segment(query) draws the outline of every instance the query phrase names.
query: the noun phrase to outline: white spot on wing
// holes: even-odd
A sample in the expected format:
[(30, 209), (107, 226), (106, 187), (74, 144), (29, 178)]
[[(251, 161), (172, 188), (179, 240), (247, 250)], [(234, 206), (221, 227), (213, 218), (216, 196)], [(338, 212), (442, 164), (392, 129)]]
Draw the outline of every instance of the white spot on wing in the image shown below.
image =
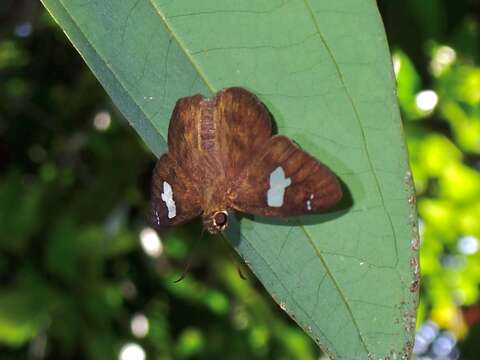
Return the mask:
[(267, 202), (268, 206), (273, 207), (280, 207), (283, 205), (285, 190), (291, 183), (291, 179), (285, 177), (285, 173), (282, 167), (278, 166), (270, 175), (270, 188), (267, 192)]
[(306, 204), (307, 208), (307, 210), (311, 211), (312, 209), (311, 204), (311, 200), (307, 200)]
[(159, 214), (158, 209), (155, 209), (154, 213), (156, 222), (159, 226), (160, 224), (160, 218)]
[(168, 210), (168, 218), (170, 219), (175, 217), (176, 215), (176, 205), (174, 200), (173, 199), (173, 192), (171, 187), (169, 183), (165, 181), (163, 183), (163, 192), (161, 195), (162, 200), (164, 201), (166, 206)]

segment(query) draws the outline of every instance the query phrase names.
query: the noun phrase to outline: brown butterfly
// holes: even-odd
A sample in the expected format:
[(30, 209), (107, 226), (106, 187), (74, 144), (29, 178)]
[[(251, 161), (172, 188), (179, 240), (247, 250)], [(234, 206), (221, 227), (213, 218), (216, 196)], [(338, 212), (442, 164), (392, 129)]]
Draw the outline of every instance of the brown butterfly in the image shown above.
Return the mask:
[(169, 126), (168, 137), (168, 153), (163, 154), (157, 162), (154, 170), (152, 182), (152, 214), (154, 224), (161, 228), (184, 223), (201, 215), (205, 229), (213, 234), (224, 230), (228, 222), (228, 211), (232, 209), (255, 215), (286, 217), (321, 212), (336, 204), (342, 196), (341, 188), (335, 175), (324, 165), (302, 150), (285, 136), (271, 134), (271, 119), (268, 111), (255, 95), (242, 88), (234, 87), (221, 90), (211, 100), (199, 95), (183, 98), (177, 101)]

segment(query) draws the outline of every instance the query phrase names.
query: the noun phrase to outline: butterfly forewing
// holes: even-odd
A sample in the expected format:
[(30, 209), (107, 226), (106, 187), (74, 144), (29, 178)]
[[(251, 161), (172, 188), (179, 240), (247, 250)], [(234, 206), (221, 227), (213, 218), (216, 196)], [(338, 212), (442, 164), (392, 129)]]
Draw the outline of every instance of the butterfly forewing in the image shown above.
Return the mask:
[(174, 161), (180, 166), (184, 168), (192, 177), (197, 179), (201, 176), (202, 170), (198, 163), (202, 155), (199, 149), (199, 143), (198, 128), (204, 114), (204, 108), (203, 104), (204, 98), (200, 95), (183, 98), (177, 101), (176, 105), (171, 117), (168, 132), (168, 144), (169, 154)]
[(214, 118), (219, 134), (219, 155), (225, 171), (226, 180), (234, 179), (238, 177), (245, 166), (258, 154), (261, 149), (271, 136), (271, 121), (269, 113), (263, 104), (259, 101), (257, 97), (243, 88), (234, 87), (222, 90), (215, 96), (215, 103)]
[(234, 184), (232, 198), (232, 207), (237, 210), (256, 215), (285, 217), (320, 212), (329, 208), (339, 201), (342, 195), (341, 187), (335, 175), (324, 165), (302, 150), (285, 136), (276, 135), (269, 140), (255, 158), (244, 168), (240, 177)]

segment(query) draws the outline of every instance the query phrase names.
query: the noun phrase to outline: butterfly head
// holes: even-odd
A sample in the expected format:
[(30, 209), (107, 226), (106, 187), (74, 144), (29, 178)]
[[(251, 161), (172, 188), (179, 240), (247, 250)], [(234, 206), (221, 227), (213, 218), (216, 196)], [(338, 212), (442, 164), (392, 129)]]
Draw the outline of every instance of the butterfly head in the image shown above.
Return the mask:
[(211, 213), (204, 217), (203, 221), (205, 229), (212, 234), (216, 234), (224, 230), (228, 224), (228, 212), (224, 210), (219, 211), (215, 211)]

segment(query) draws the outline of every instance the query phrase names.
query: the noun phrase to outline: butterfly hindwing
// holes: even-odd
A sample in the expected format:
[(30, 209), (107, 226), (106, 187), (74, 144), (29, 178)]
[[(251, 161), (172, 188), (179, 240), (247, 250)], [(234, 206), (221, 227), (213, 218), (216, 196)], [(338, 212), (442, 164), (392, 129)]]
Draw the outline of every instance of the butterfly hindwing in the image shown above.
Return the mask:
[(155, 225), (160, 228), (164, 228), (173, 225), (184, 223), (200, 215), (201, 211), (200, 199), (196, 185), (190, 175), (181, 170), (184, 169), (176, 163), (169, 154), (163, 154), (157, 162), (152, 179), (151, 193), (152, 199), (152, 220)]
[(336, 204), (342, 195), (341, 187), (335, 175), (324, 165), (302, 150), (285, 136), (275, 135), (269, 140), (260, 151), (243, 170), (241, 175), (235, 182), (232, 207), (237, 210), (255, 215), (286, 217), (321, 212)]

